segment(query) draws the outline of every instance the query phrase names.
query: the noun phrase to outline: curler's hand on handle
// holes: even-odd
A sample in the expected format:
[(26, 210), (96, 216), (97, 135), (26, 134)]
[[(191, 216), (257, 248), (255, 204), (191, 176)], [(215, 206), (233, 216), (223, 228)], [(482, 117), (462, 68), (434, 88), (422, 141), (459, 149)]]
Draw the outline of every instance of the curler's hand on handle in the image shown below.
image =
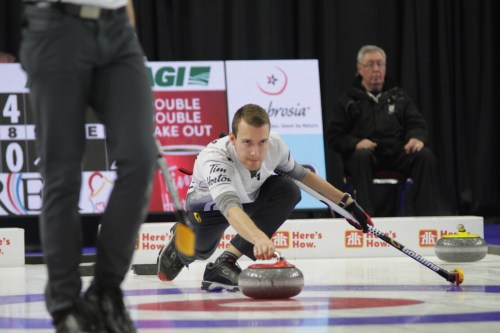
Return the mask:
[(346, 219), (352, 226), (359, 230), (363, 230), (364, 233), (368, 232), (368, 226), (374, 226), (374, 224), (370, 217), (356, 201), (353, 202), (345, 206), (344, 209), (350, 213), (357, 220), (353, 220), (346, 218)]

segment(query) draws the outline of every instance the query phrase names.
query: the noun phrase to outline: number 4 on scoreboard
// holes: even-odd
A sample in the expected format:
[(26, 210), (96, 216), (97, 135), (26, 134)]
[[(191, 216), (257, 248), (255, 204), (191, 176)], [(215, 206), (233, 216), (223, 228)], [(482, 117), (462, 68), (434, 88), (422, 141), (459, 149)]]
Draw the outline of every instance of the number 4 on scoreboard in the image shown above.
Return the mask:
[(19, 111), (18, 104), (17, 96), (14, 94), (10, 94), (7, 99), (3, 108), (3, 112), (2, 113), (3, 117), (8, 118), (10, 118), (10, 122), (14, 124), (19, 122), (19, 119), (21, 115), (21, 112)]

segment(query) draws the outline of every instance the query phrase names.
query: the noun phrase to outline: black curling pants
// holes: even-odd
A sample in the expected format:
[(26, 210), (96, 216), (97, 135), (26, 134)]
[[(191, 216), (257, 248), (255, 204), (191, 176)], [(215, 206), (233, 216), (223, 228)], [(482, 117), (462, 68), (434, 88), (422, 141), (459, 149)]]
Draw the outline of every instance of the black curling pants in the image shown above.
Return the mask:
[[(270, 238), (289, 217), (298, 203), (301, 199), (301, 192), (297, 185), (290, 179), (280, 176), (272, 176), (265, 181), (260, 190), (259, 195), (255, 202), (243, 205), (243, 209), (252, 219), (258, 228), (264, 232)], [(197, 212), (201, 218), (201, 222), (197, 222), (193, 215), (196, 212), (188, 212), (189, 217), (193, 223), (196, 236), (195, 254), (194, 259), (199, 260), (206, 260), (215, 252), (223, 234), (229, 225), (227, 219), (221, 214), (219, 210), (204, 212)], [(253, 244), (243, 239), (240, 235), (236, 235), (230, 243), (242, 253), (253, 260), (256, 259), (253, 253)]]

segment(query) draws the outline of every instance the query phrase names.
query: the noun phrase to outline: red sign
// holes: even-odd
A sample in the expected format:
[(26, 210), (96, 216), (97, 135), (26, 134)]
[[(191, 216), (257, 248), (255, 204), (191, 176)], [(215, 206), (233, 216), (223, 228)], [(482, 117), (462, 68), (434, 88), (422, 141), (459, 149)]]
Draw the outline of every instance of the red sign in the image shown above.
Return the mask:
[[(199, 152), (210, 142), (218, 137), (222, 133), (229, 133), (226, 106), (226, 91), (155, 91), (154, 95), (155, 117), (155, 136), (160, 142), (162, 151), (180, 196), (183, 205), (185, 205), (186, 193), (192, 177), (179, 171), (180, 167), (192, 172), (194, 162)], [(160, 171), (159, 170), (155, 176), (149, 211), (173, 211), (173, 204)]]

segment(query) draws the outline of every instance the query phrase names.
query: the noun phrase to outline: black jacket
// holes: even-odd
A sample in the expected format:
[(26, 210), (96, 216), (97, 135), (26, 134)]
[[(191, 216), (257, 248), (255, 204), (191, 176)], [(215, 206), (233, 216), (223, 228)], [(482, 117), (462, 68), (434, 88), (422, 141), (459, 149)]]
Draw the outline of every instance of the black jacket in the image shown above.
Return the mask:
[(346, 157), (352, 153), (357, 143), (363, 139), (367, 138), (377, 143), (375, 154), (382, 156), (388, 156), (393, 155), (401, 151), (406, 143), (411, 138), (416, 138), (427, 144), (428, 135), (424, 118), (415, 105), (404, 91), (386, 79), (383, 89), (377, 101), (369, 95), (361, 85), (361, 76), (357, 75), (352, 86), (337, 102), (334, 108), (331, 121), (327, 135), (327, 140), (330, 148)]

